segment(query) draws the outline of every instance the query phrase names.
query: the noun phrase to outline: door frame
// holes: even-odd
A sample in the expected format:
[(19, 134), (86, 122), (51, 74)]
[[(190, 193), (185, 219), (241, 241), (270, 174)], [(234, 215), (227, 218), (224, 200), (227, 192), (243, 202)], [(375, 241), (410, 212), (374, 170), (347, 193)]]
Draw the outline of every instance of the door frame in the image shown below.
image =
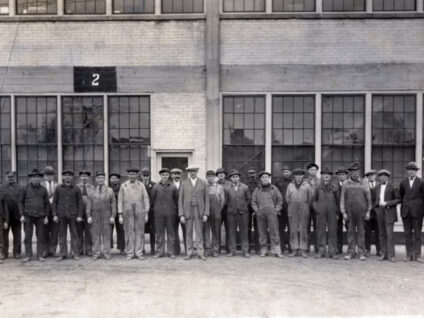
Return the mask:
[(192, 164), (194, 149), (152, 149), (151, 158), (152, 156), (151, 165), (151, 180), (156, 181), (159, 179), (158, 172), (162, 167), (162, 158), (167, 157), (188, 157), (188, 165)]

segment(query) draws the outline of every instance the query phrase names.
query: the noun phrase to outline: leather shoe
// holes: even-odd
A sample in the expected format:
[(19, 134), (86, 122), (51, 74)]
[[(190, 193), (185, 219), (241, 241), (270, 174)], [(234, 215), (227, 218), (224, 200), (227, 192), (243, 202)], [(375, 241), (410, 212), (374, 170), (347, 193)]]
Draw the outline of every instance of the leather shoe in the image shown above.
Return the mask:
[(350, 260), (354, 257), (350, 254), (347, 255), (343, 258), (346, 260)]
[(173, 254), (171, 254), (170, 257), (171, 259), (175, 259), (177, 257)]
[(190, 260), (192, 257), (192, 255), (186, 255), (184, 258), (184, 260)]
[(297, 253), (295, 252), (290, 253), (288, 256), (291, 257), (295, 257)]
[(30, 257), (25, 257), (21, 260), (24, 262), (29, 262), (30, 261)]
[(360, 260), (363, 261), (367, 260), (367, 257), (366, 256), (362, 254), (361, 256), (360, 254)]
[(199, 259), (203, 260), (204, 261), (208, 260), (206, 259), (208, 258), (203, 255), (199, 255)]
[(283, 259), (284, 257), (285, 256), (281, 253), (277, 253), (274, 255), (278, 258)]
[(56, 261), (62, 261), (66, 258), (63, 256), (58, 256), (56, 259)]
[(260, 257), (265, 257), (266, 256), (266, 252), (261, 252), (260, 255)]
[(213, 252), (212, 256), (216, 258), (217, 257), (219, 257), (219, 254), (217, 252)]
[(378, 261), (383, 261), (388, 259), (387, 256), (384, 255), (379, 258), (378, 257)]
[(411, 257), (407, 256), (402, 259), (405, 263), (406, 262), (412, 261)]
[(244, 256), (246, 258), (250, 258), (251, 257), (250, 253), (245, 253)]
[(236, 255), (234, 254), (236, 253), (230, 252), (225, 256), (230, 257), (232, 257)]
[(40, 257), (37, 259), (41, 262), (45, 262), (45, 258), (44, 257)]
[(80, 257), (78, 255), (74, 255), (73, 258), (75, 260), (80, 260)]
[(133, 257), (128, 255), (127, 257), (126, 255), (126, 260), (132, 260)]
[(141, 260), (145, 260), (146, 258), (142, 255), (136, 257), (138, 258), (136, 259)]
[(393, 263), (397, 262), (396, 258), (395, 257), (391, 257), (389, 260), (391, 260), (389, 261)]
[(159, 254), (156, 254), (152, 257), (156, 259), (159, 258), (163, 257), (163, 255), (158, 253)]
[(307, 253), (304, 251), (303, 252), (302, 250), (301, 255), (303, 258), (308, 258), (309, 257)]

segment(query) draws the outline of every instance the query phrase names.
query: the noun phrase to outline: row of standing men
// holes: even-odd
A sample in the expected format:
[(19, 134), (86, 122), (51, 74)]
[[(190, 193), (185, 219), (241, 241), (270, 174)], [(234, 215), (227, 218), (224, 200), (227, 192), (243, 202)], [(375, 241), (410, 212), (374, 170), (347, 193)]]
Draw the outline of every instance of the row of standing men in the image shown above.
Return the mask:
[[(254, 169), (249, 169), (246, 185), (240, 182), (241, 173), (232, 169), (229, 174), (222, 168), (215, 171), (208, 171), (206, 181), (197, 177), (198, 167), (192, 166), (187, 168), (189, 178), (181, 183), (181, 170), (164, 168), (159, 171), (161, 181), (156, 184), (150, 180), (150, 170), (142, 169), (142, 181), (138, 180), (138, 169), (128, 169), (128, 181), (121, 184), (119, 174), (111, 173), (109, 183), (110, 187), (105, 184), (105, 173), (96, 172), (96, 186), (88, 182), (91, 175), (89, 171), (80, 171), (80, 184), (73, 185), (73, 171), (63, 170), (63, 184), (58, 185), (53, 181), (55, 173), (50, 166), (41, 173), (35, 170), (29, 175), (30, 183), (24, 188), (16, 184), (14, 171), (6, 173), (6, 184), (0, 188), (0, 221), (3, 225), (3, 234), (0, 239), (0, 259), (8, 258), (8, 239), (10, 228), (14, 238), (13, 255), (18, 258), (21, 253), (21, 222), (25, 231), (25, 261), (31, 260), (33, 228), (36, 228), (38, 260), (44, 261), (45, 257), (55, 255), (58, 243), (60, 251), (57, 260), (68, 258), (67, 245), (67, 233), (68, 227), (71, 235), (71, 256), (77, 260), (82, 253), (97, 259), (103, 255), (107, 259), (111, 259), (112, 233), (115, 224), (117, 233), (117, 248), (130, 259), (135, 258), (144, 259), (144, 236), (146, 224), (150, 234), (151, 251), (155, 258), (165, 256), (165, 240), (168, 254), (173, 259), (180, 253), (179, 224), (182, 228), (187, 260), (193, 257), (195, 244), (198, 257), (204, 260), (209, 256), (218, 257), (220, 253), (221, 226), (225, 225), (227, 256), (234, 256), (236, 252), (236, 237), (239, 232), (243, 255), (249, 258), (251, 246), (262, 256), (268, 255), (268, 241), (271, 246), (271, 254), (283, 259), (283, 251), (288, 251), (290, 256), (308, 257), (309, 246), (314, 244), (316, 257), (338, 258), (337, 254), (342, 252), (343, 240), (343, 220), (347, 229), (348, 253), (344, 259), (351, 259), (357, 255), (364, 261), (370, 250), (370, 233), (376, 233), (377, 253), (381, 260), (396, 261), (394, 251), (393, 225), (397, 220), (396, 204), (402, 203), (401, 213), (403, 220), (406, 243), (407, 255), (404, 260), (421, 260), (421, 235), (424, 186), (416, 174), (418, 167), (412, 161), (406, 168), (409, 177), (398, 187), (389, 182), (390, 172), (386, 170), (366, 172), (366, 180), (360, 177), (358, 163), (353, 163), (348, 169), (340, 168), (334, 173), (326, 168), (321, 171), (321, 179), (317, 178), (318, 165), (311, 163), (307, 165), (307, 172), (300, 168), (291, 171), (288, 166), (283, 167), (283, 178), (271, 186), (271, 174), (265, 171), (259, 173)], [(377, 175), (381, 181), (377, 184), (375, 180)]]

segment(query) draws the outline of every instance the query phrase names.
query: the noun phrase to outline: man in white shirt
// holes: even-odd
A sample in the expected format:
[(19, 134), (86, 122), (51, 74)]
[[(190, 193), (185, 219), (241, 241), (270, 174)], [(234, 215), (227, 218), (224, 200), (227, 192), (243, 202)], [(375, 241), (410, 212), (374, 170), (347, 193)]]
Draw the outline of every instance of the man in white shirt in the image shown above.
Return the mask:
[[(179, 225), (181, 225), (182, 232), (183, 236), (184, 246), (185, 251), (187, 251), (186, 238), (186, 228), (185, 224), (181, 223), (179, 218), (178, 215), (175, 221), (175, 243), (174, 250), (176, 255), (179, 255), (181, 252), (180, 240), (179, 231)], [(173, 183), (176, 187), (178, 191), (180, 190), (181, 182), (181, 178), (182, 170), (178, 168), (173, 168), (171, 171), (171, 175)]]
[(42, 256), (45, 258), (49, 256), (55, 256), (58, 244), (58, 237), (59, 227), (58, 223), (53, 222), (52, 210), (51, 205), (53, 202), (53, 196), (57, 186), (57, 182), (54, 181), (55, 175), (56, 174), (54, 168), (51, 166), (46, 166), (43, 172), (44, 181), (40, 184), (46, 188), (48, 194), (50, 205), (48, 215), (48, 223), (44, 225), (44, 230), (43, 228), (44, 236), (43, 249)]
[[(376, 251), (377, 256), (380, 256), (379, 232), (379, 228), (377, 222), (376, 213), (374, 207), (373, 207), (370, 214), (370, 219), (365, 221), (365, 245), (368, 255), (370, 255), (371, 249), (371, 243), (373, 242), (375, 243)], [(378, 182), (376, 181), (377, 175), (377, 170), (370, 170), (366, 172), (365, 177), (367, 178), (369, 185), (371, 194), (372, 204), (374, 204), (377, 196), (376, 189)], [(373, 236), (373, 232), (375, 235)]]

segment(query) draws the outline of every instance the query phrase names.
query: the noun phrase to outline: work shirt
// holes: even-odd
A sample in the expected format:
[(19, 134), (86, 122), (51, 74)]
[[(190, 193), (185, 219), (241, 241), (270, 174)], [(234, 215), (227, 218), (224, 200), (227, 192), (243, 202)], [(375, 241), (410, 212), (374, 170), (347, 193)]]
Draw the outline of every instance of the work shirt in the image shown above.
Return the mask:
[(154, 185), (151, 194), (151, 209), (153, 209), (155, 216), (166, 215), (173, 215), (177, 216), (178, 208), (178, 190), (174, 184), (169, 181), (165, 183), (159, 182)]
[(53, 209), (53, 216), (72, 218), (77, 217), (83, 217), (83, 201), (81, 192), (80, 188), (72, 183), (69, 186), (64, 183), (56, 188), (53, 199), (53, 203), (52, 207)]
[(132, 208), (134, 205), (138, 211), (143, 212), (148, 212), (150, 208), (149, 197), (147, 192), (143, 183), (137, 180), (133, 182), (128, 180), (122, 184), (118, 196), (118, 213), (123, 213), (123, 211)]
[(325, 210), (329, 209), (336, 214), (338, 212), (340, 200), (340, 196), (339, 191), (336, 185), (331, 182), (327, 184), (321, 182), (317, 187), (314, 192), (313, 201), (313, 205), (315, 210), (324, 212)]
[(87, 206), (86, 212), (88, 217), (92, 217), (93, 214), (98, 213), (106, 214), (106, 217), (111, 218), (116, 218), (116, 200), (114, 191), (106, 185), (102, 185), (101, 187), (99, 186), (92, 187), (88, 195)]
[(238, 213), (242, 214), (248, 212), (248, 204), (250, 203), (251, 197), (249, 189), (246, 184), (240, 183), (236, 186), (233, 184), (227, 188), (228, 198), (228, 204), (227, 213)]
[(12, 183), (12, 184), (7, 183), (0, 187), (0, 192), (3, 192), (5, 204), (7, 205), (10, 220), (20, 220), (19, 202), (23, 189), (24, 188), (16, 183)]
[[(2, 222), (9, 223), (9, 213), (7, 205), (4, 199), (5, 195), (3, 192), (0, 192), (0, 219), (4, 221)], [(0, 224), (1, 228), (3, 225), (4, 224)]]
[(313, 193), (311, 187), (307, 181), (303, 181), (298, 187), (295, 183), (295, 181), (294, 181), (288, 185), (286, 193), (286, 200), (288, 205), (293, 202), (300, 203), (304, 203), (310, 205), (312, 202)]
[(382, 206), (386, 203), (384, 199), (385, 195), (385, 191), (387, 186), (387, 183), (381, 183), (380, 186), (379, 203), (380, 206)]
[(277, 212), (281, 211), (283, 204), (283, 198), (280, 192), (276, 186), (268, 184), (270, 185), (261, 185), (256, 188), (252, 196), (252, 207), (255, 212), (265, 209), (271, 209)]
[(30, 183), (24, 189), (21, 194), (19, 205), (20, 211), (21, 216), (44, 217), (48, 215), (50, 206), (48, 194), (46, 189), (40, 184), (36, 186)]
[[(88, 183), (84, 185), (82, 182), (76, 185), (80, 188), (82, 197), (83, 199), (83, 206), (85, 210), (88, 202), (88, 196), (90, 193), (94, 188), (94, 186), (93, 185)], [(85, 190), (84, 188), (85, 185)]]
[(371, 194), (368, 182), (361, 178), (359, 178), (356, 180), (350, 179), (345, 180), (342, 186), (342, 189), (340, 201), (340, 208), (342, 213), (352, 210), (371, 211), (372, 207), (372, 203)]
[(220, 211), (224, 206), (225, 204), (225, 195), (224, 190), (222, 186), (214, 182), (215, 183), (209, 184), (207, 185), (209, 193), (210, 198), (210, 202), (212, 202), (211, 197), (213, 197), (215, 201), (213, 202), (217, 202), (219, 207), (215, 207), (218, 208), (219, 208)]

